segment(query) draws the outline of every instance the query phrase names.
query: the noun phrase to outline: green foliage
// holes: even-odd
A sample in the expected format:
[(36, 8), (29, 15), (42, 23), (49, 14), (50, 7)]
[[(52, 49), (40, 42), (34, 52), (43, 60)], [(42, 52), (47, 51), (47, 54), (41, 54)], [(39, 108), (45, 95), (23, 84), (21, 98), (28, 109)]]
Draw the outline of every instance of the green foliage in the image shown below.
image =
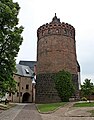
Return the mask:
[(56, 88), (60, 97), (62, 101), (69, 101), (69, 98), (74, 94), (75, 90), (75, 88), (72, 82), (72, 75), (68, 72), (63, 70), (59, 72), (54, 76), (55, 84)]
[(89, 102), (90, 100), (90, 94), (91, 96), (94, 91), (94, 86), (92, 82), (90, 81), (92, 80), (86, 79), (85, 78), (85, 83), (84, 81), (82, 86), (81, 84), (81, 91), (82, 95), (87, 97), (88, 95), (89, 98)]
[(18, 27), (17, 25), (18, 25), (19, 18), (18, 20), (17, 16), (19, 12), (20, 8), (18, 3), (13, 3), (13, 0), (0, 0), (0, 94), (3, 94), (9, 90), (9, 85), (12, 85), (9, 83), (14, 83), (13, 76), (13, 72), (17, 71), (16, 70), (15, 67), (16, 63), (15, 60), (15, 56), (16, 58), (19, 51), (19, 47), (21, 44), (23, 40), (23, 38), (21, 36), (22, 30), (23, 32), (23, 28), (22, 26)]

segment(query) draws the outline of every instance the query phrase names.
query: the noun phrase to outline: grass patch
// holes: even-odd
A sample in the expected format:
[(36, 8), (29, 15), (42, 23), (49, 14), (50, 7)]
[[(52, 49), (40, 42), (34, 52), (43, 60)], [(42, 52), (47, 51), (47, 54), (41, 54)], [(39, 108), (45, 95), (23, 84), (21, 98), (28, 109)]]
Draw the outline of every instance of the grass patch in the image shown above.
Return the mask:
[(61, 103), (56, 103), (44, 104), (37, 104), (37, 108), (39, 112), (48, 112), (53, 111), (58, 108), (58, 107), (63, 106), (67, 103), (65, 102), (59, 102)]
[(91, 103), (87, 102), (82, 102), (84, 103), (76, 103), (72, 106), (75, 107), (94, 107), (94, 102), (89, 102)]

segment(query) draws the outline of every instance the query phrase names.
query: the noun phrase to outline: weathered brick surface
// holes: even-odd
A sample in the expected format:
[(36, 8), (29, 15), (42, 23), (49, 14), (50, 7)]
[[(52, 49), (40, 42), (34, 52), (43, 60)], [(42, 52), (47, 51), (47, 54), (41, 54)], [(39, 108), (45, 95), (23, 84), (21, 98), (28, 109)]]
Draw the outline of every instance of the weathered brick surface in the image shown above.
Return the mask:
[(37, 70), (38, 74), (48, 72), (52, 73), (53, 72), (57, 72), (63, 69), (68, 71), (74, 74), (77, 74), (77, 66), (76, 57), (75, 44), (75, 40), (69, 37), (61, 35), (52, 35), (47, 37), (41, 38), (38, 42), (38, 55)]
[[(41, 87), (46, 87), (43, 90), (44, 92), (47, 86), (47, 90), (45, 91), (49, 91), (48, 83), (49, 83), (50, 78), (46, 76), (48, 78), (44, 78), (43, 79), (42, 74), (52, 73), (56, 73), (61, 70), (63, 69), (70, 72), (70, 73), (75, 75), (77, 77), (73, 77), (74, 82), (78, 89), (77, 71), (77, 60), (76, 55), (75, 38), (75, 28), (69, 24), (65, 23), (61, 23), (59, 19), (55, 16), (50, 24), (46, 24), (38, 28), (37, 33), (38, 40), (37, 43), (37, 74), (40, 74), (41, 76), (42, 77), (37, 77), (36, 91), (36, 100), (40, 99), (41, 102), (45, 97), (46, 94), (46, 97), (49, 92), (47, 94), (45, 93), (42, 94), (41, 91), (38, 91), (40, 88), (42, 91)], [(53, 101), (53, 98), (50, 99), (46, 101)], [(46, 82), (45, 85), (42, 85), (44, 81)], [(52, 83), (52, 86), (54, 86), (54, 83)], [(52, 96), (55, 96), (55, 92), (54, 95)], [(47, 79), (46, 81), (44, 80)], [(51, 91), (53, 92), (53, 90)]]

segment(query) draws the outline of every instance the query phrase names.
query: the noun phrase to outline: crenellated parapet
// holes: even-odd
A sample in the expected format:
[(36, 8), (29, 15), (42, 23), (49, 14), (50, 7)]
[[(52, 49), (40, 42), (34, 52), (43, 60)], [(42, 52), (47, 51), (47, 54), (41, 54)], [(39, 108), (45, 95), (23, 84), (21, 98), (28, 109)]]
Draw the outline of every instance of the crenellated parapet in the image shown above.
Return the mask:
[(73, 38), (74, 40), (75, 36), (75, 28), (71, 25), (67, 23), (62, 22), (61, 24), (60, 19), (56, 18), (58, 17), (56, 15), (52, 20), (52, 22), (48, 23), (47, 23), (43, 25), (38, 28), (37, 33), (38, 40), (42, 38), (43, 37), (51, 35), (56, 35), (54, 34), (58, 35), (62, 35)]

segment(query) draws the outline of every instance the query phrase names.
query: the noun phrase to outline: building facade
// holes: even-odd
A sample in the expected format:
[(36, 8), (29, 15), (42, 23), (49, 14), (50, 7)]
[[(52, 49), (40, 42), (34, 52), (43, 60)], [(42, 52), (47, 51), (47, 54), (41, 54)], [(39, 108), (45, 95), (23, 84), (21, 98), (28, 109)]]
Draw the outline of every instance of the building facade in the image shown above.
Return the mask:
[(20, 103), (28, 103), (36, 101), (35, 100), (35, 89), (33, 85), (32, 86), (33, 76), (34, 78), (33, 74), (34, 72), (28, 67), (30, 66), (26, 66), (18, 64), (16, 66), (17, 71), (16, 74), (15, 72), (13, 76), (16, 82), (17, 82), (17, 86), (16, 89), (17, 87), (17, 92), (14, 93), (16, 94), (9, 94), (8, 99), (13, 102)]
[(50, 23), (47, 23), (39, 27), (37, 31), (37, 39), (38, 37), (37, 44), (37, 73), (36, 90), (36, 103), (56, 102), (60, 101), (60, 99), (58, 96), (57, 91), (56, 91), (54, 82), (52, 78), (52, 74), (56, 73), (62, 70), (68, 71), (72, 74), (73, 78), (73, 81), (76, 86), (77, 90), (79, 90), (78, 73), (79, 65), (77, 61), (76, 51), (75, 36), (75, 28), (71, 25), (67, 23), (61, 22), (60, 23), (60, 19), (57, 18), (56, 13), (55, 15)]

